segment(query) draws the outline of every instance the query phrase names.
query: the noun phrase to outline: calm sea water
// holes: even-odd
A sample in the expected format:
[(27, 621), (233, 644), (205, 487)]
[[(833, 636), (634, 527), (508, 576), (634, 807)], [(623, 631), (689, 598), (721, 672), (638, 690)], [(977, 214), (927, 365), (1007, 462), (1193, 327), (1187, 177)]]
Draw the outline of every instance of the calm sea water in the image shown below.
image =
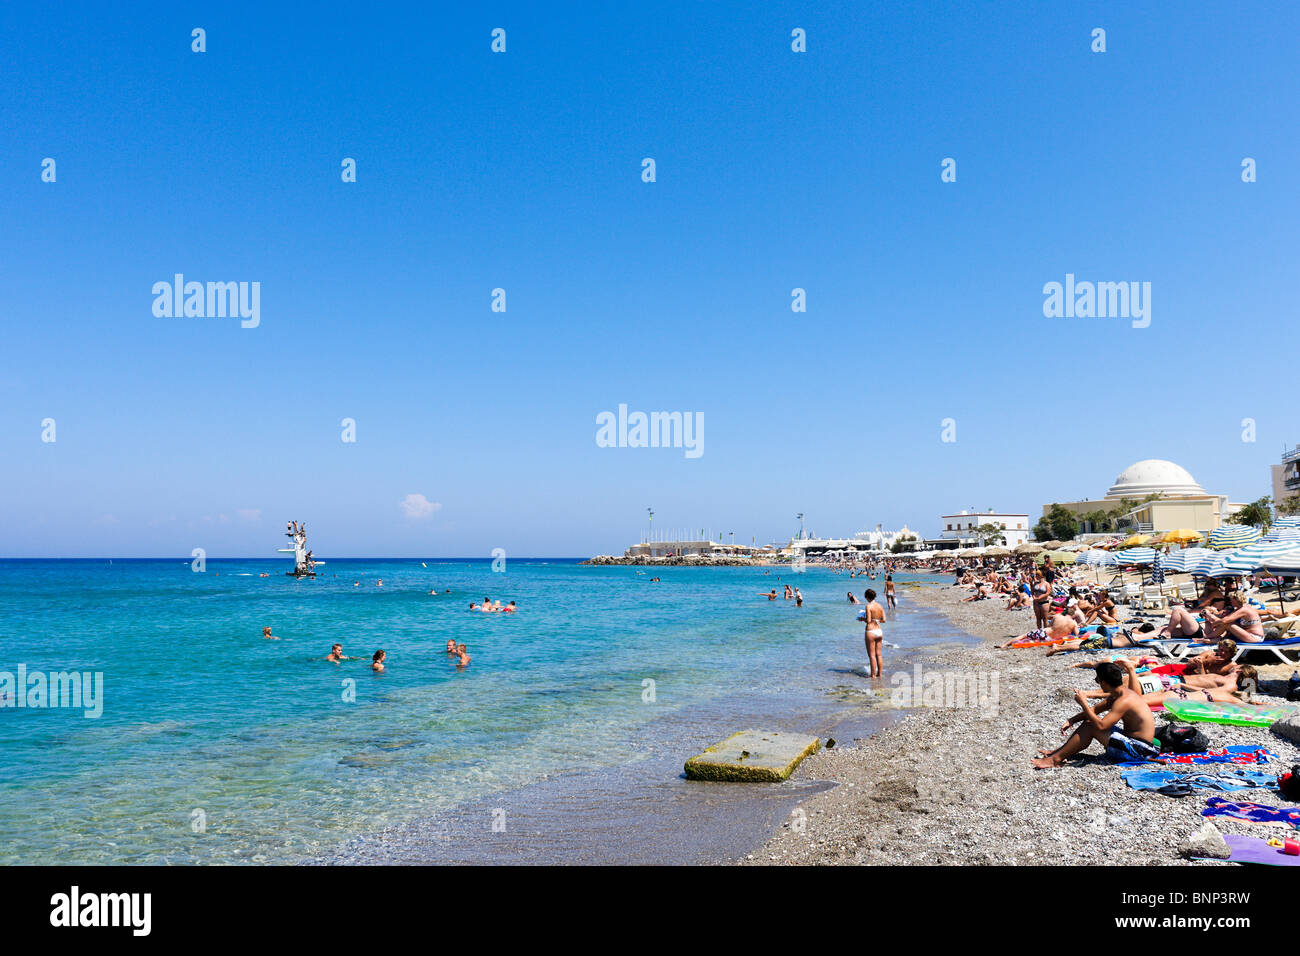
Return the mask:
[[(565, 772), (615, 767), (637, 758), (629, 746), (675, 710), (716, 717), (720, 737), (732, 731), (727, 719), (768, 699), (834, 709), (864, 704), (870, 688), (849, 669), (863, 663), (861, 632), (844, 592), (872, 585), (817, 568), (802, 574), (746, 568), (659, 568), (660, 584), (628, 567), (583, 567), (572, 561), (510, 561), (506, 573), (492, 573), (489, 561), (331, 560), (315, 581), (287, 578), (284, 561), (209, 560), (204, 574), (181, 561), (0, 561), (0, 671), (97, 671), (103, 673), (103, 716), (87, 720), (79, 710), (0, 708), (0, 863), (300, 862), (319, 858), (362, 836)], [(901, 618), (886, 637), (906, 647), (932, 641), (936, 635)], [(758, 597), (780, 577), (800, 585), (806, 607)], [(519, 603), (514, 615), (469, 613), (468, 603), (486, 596)], [(448, 637), (468, 644), (474, 663), (459, 673), (443, 654)], [(334, 641), (362, 660), (333, 665), (322, 659)], [(380, 646), (388, 651), (388, 672), (372, 674), (367, 658)], [(267, 623), (282, 640), (261, 639)], [(646, 681), (654, 681), (654, 702), (646, 702)]]

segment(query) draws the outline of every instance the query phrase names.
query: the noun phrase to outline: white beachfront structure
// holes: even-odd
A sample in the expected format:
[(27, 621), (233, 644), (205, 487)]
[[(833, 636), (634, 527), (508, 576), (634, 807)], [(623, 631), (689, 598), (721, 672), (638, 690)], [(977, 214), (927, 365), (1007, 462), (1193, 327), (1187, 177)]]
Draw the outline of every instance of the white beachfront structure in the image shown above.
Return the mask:
[(884, 551), (890, 550), (897, 541), (913, 541), (919, 546), (921, 542), (921, 536), (905, 525), (897, 531), (885, 531), (879, 524), (876, 529), (871, 531), (860, 531), (850, 538), (823, 538), (814, 536), (792, 539), (786, 547), (792, 551), (815, 554)]
[(955, 514), (941, 515), (940, 520), (940, 531), (938, 537), (929, 541), (931, 545), (941, 548), (971, 547), (994, 544), (991, 540), (981, 541), (974, 533), (975, 529), (987, 525), (993, 525), (999, 528), (1002, 539), (998, 544), (1004, 547), (1013, 548), (1030, 540), (1031, 532), (1028, 513), (976, 512), (964, 510)]

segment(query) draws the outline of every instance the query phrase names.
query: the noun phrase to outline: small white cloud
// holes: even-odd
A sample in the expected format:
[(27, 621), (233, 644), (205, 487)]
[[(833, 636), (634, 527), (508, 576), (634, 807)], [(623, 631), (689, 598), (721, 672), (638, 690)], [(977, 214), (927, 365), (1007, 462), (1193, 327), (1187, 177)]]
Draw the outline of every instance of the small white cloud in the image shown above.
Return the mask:
[(406, 517), (410, 519), (426, 519), (442, 508), (441, 503), (429, 501), (423, 494), (409, 494), (398, 503)]
[(253, 522), (260, 520), (262, 514), (261, 509), (238, 509), (237, 514), (240, 520)]

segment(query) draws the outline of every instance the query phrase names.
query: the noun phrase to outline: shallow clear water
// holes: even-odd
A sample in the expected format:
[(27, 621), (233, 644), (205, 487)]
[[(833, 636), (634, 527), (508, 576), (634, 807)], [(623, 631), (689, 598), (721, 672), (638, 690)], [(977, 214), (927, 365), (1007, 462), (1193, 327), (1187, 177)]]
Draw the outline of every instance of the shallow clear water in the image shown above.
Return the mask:
[[(729, 734), (728, 719), (777, 699), (785, 712), (829, 711), (869, 702), (867, 682), (848, 671), (863, 662), (861, 631), (844, 593), (872, 585), (818, 568), (803, 574), (764, 569), (582, 567), (571, 561), (511, 561), (505, 573), (492, 573), (489, 561), (331, 560), (315, 581), (287, 578), (284, 561), (209, 560), (206, 573), (194, 573), (187, 561), (0, 561), (0, 672), (102, 671), (103, 716), (87, 720), (79, 710), (0, 707), (0, 863), (299, 862), (327, 855), (349, 840), (567, 772), (619, 767), (675, 744), (650, 738), (676, 713)], [(886, 637), (906, 647), (933, 641), (937, 635), (900, 617)], [(806, 606), (758, 596), (780, 578), (799, 583)], [(468, 603), (486, 596), (519, 603), (514, 615), (468, 613)], [(443, 652), (448, 637), (469, 644), (474, 663), (458, 673)], [(335, 641), (361, 660), (334, 665), (322, 660)], [(379, 646), (388, 650), (388, 672), (373, 675), (367, 658)], [(654, 681), (654, 702), (645, 700), (646, 680)], [(261, 639), (267, 623), (282, 640)]]

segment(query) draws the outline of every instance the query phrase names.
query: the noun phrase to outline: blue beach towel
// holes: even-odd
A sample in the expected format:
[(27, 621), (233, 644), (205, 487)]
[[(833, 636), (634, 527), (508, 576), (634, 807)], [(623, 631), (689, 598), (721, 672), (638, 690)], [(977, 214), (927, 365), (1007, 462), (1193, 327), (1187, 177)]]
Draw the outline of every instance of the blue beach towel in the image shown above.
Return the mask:
[(1131, 789), (1158, 792), (1168, 796), (1188, 796), (1198, 789), (1232, 792), (1250, 789), (1277, 789), (1275, 774), (1251, 767), (1232, 765), (1224, 767), (1213, 772), (1180, 773), (1166, 767), (1144, 765), (1124, 768), (1120, 774)]

